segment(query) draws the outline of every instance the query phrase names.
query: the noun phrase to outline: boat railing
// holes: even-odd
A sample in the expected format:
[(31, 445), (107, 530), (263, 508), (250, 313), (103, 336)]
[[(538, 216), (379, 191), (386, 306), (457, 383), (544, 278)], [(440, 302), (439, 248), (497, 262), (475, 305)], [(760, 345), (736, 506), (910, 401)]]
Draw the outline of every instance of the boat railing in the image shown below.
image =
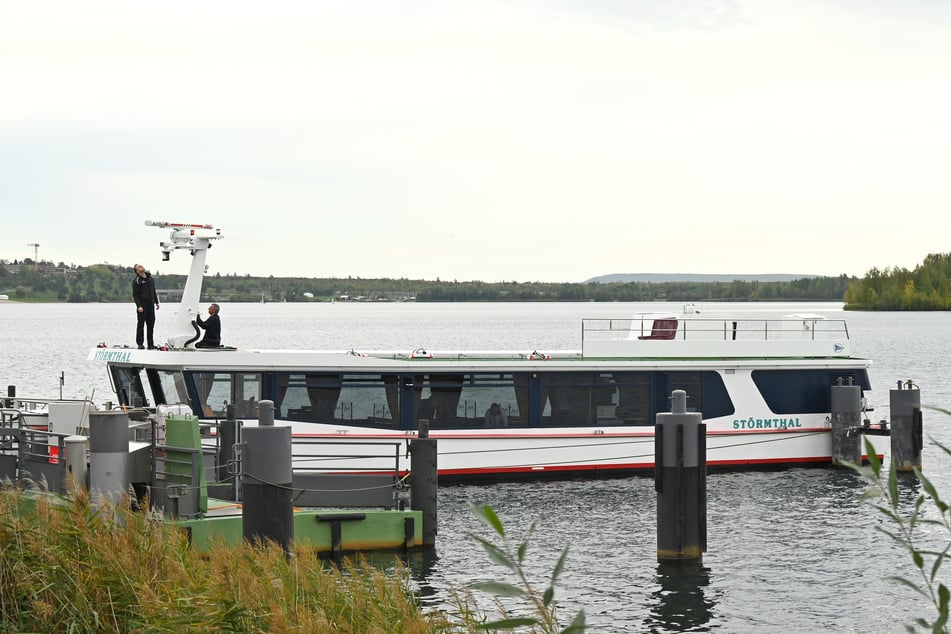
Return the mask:
[[(707, 318), (675, 319), (668, 317), (636, 316), (632, 318), (588, 318), (582, 320), (582, 341), (611, 341), (659, 339), (676, 340), (726, 341), (737, 340), (751, 341), (800, 340), (841, 340), (850, 338), (845, 320), (829, 320), (817, 317), (750, 319), (713, 319)], [(667, 327), (663, 336), (656, 336), (655, 325), (656, 321), (675, 322), (675, 326)]]

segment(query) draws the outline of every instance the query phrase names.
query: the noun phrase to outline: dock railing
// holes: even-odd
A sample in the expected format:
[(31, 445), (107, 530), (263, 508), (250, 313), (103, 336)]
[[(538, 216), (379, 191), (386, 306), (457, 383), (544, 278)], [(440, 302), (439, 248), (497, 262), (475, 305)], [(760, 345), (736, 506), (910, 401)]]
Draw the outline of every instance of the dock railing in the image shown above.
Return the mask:
[[(331, 439), (294, 437), (292, 448), (292, 473), (294, 493), (293, 504), (302, 507), (366, 508), (374, 507), (393, 508), (399, 505), (398, 486), (401, 481), (401, 474), (408, 470), (405, 439), (383, 440)], [(202, 423), (205, 451), (213, 450), (218, 459), (213, 470), (205, 463), (205, 472), (213, 495), (226, 494), (228, 499), (241, 500), (241, 454), (243, 422), (234, 421), (237, 426), (235, 450), (229, 451), (221, 446), (220, 426), (228, 421), (221, 420), (213, 424)], [(227, 456), (225, 464), (221, 464), (221, 456)], [(231, 492), (223, 493), (224, 488), (230, 488)]]
[(17, 421), (4, 418), (0, 423), (0, 481), (23, 486), (34, 487), (53, 493), (65, 493), (67, 489), (67, 475), (65, 455), (65, 440), (70, 434), (56, 433), (19, 426)]
[(405, 450), (406, 440), (353, 441), (295, 438), (293, 446), (292, 467), (295, 495), (294, 504), (300, 506), (343, 507), (370, 507), (393, 508), (399, 504), (396, 486), (400, 482), (401, 464), (401, 455)]

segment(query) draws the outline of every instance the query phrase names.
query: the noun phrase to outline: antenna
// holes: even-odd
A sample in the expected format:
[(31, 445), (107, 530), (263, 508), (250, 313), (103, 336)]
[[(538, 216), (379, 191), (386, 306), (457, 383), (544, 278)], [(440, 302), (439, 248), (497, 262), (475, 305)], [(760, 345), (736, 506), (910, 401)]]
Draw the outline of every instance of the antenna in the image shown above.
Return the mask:
[(30, 243), (26, 245), (34, 248), (34, 271), (38, 271), (38, 253), (39, 243)]
[(168, 337), (168, 345), (173, 348), (184, 347), (189, 340), (194, 338), (195, 328), (192, 324), (193, 319), (199, 314), (198, 307), (205, 268), (206, 253), (212, 247), (212, 241), (222, 239), (221, 231), (208, 224), (173, 223), (161, 221), (146, 221), (144, 225), (171, 230), (168, 240), (160, 243), (163, 260), (168, 261), (174, 250), (187, 250), (193, 257), (175, 322), (173, 334)]

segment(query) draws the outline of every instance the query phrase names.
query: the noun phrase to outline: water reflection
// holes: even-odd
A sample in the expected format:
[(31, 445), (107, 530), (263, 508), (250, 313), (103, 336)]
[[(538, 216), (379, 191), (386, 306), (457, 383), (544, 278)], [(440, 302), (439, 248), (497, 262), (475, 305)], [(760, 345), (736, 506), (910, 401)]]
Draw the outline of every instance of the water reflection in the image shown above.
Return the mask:
[(709, 589), (710, 581), (710, 570), (698, 562), (666, 563), (658, 564), (655, 580), (660, 587), (650, 594), (649, 615), (643, 620), (646, 630), (652, 632), (682, 632), (693, 631), (697, 632), (710, 631), (708, 624), (713, 616), (715, 602)]
[(444, 597), (438, 586), (438, 580), (434, 585), (439, 558), (435, 548), (425, 548), (418, 550), (410, 551), (403, 556), (403, 562), (409, 571), (410, 577), (414, 583), (415, 592), (422, 605), (433, 606), (440, 604)]

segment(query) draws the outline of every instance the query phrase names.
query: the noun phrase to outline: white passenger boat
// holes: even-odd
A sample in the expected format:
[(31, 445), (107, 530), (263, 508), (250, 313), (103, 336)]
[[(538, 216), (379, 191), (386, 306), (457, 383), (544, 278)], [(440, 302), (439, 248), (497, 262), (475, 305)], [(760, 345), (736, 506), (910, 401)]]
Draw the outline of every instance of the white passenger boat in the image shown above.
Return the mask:
[[(172, 338), (157, 351), (105, 346), (91, 350), (89, 359), (105, 364), (119, 403), (126, 407), (184, 404), (203, 420), (224, 418), (227, 405), (233, 405), (238, 418), (254, 425), (260, 400), (272, 400), (278, 424), (292, 425), (296, 465), (319, 470), (376, 469), (371, 463), (339, 456), (339, 442), (352, 443), (351, 457), (366, 454), (369, 442), (407, 443), (418, 435), (421, 420), (438, 443), (438, 467), (440, 478), (480, 478), (646, 471), (654, 468), (654, 427), (657, 413), (668, 412), (671, 391), (685, 390), (689, 411), (701, 412), (706, 427), (708, 468), (746, 468), (832, 463), (830, 386), (846, 384), (869, 390), (868, 360), (850, 356), (846, 322), (813, 315), (795, 315), (780, 319), (710, 318), (669, 314), (583, 320), (582, 348), (576, 351), (498, 350), (307, 351), (289, 350), (195, 349), (196, 318), (207, 249), (221, 234), (209, 225), (148, 224), (171, 229), (171, 240), (161, 243), (166, 260), (173, 250), (186, 249), (194, 256)], [(864, 415), (860, 431), (882, 454), (889, 438), (885, 424), (870, 424)], [(392, 468), (392, 457), (380, 460), (381, 469)], [(317, 441), (335, 441), (325, 451)]]

